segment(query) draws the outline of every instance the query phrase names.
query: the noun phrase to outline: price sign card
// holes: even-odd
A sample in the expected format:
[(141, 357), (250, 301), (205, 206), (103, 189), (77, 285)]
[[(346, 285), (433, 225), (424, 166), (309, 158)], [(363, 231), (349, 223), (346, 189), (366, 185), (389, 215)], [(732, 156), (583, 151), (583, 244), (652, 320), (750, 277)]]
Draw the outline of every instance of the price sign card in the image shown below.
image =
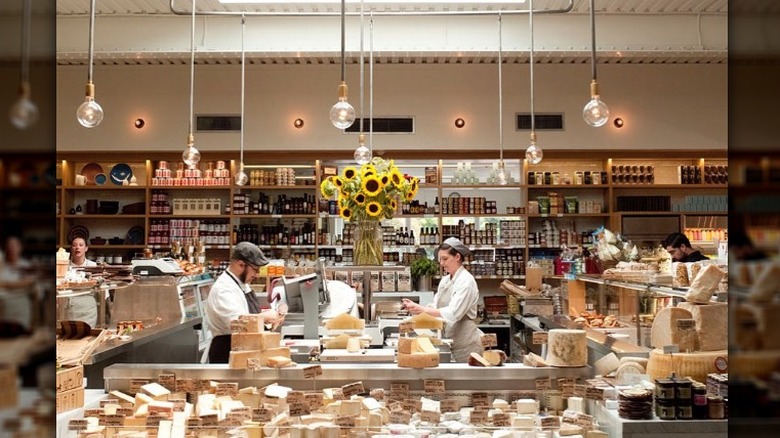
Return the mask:
[(481, 342), (483, 347), (487, 349), (494, 347), (498, 345), (497, 339), (497, 335), (494, 333), (488, 333), (481, 336)]
[(493, 414), (492, 423), (494, 427), (508, 427), (511, 425), (510, 421), (510, 417), (508, 413), (504, 412), (498, 412)]
[(164, 374), (160, 374), (158, 377), (158, 383), (170, 391), (174, 392), (176, 388), (176, 381), (175, 374), (171, 373)]
[(68, 429), (72, 431), (83, 431), (87, 429), (88, 425), (88, 421), (85, 419), (75, 419), (70, 421), (68, 424)]
[(586, 385), (584, 384), (575, 384), (574, 387), (574, 396), (584, 398), (586, 397), (587, 389)]
[(421, 414), (421, 420), (427, 422), (435, 424), (438, 424), (441, 416), (440, 413), (431, 411), (422, 411)]
[(547, 344), (548, 342), (548, 332), (534, 332), (532, 335), (532, 344), (534, 345), (538, 345)]
[(125, 417), (134, 415), (134, 412), (132, 408), (124, 407), (120, 407), (122, 408), (117, 408), (116, 412), (116, 415), (125, 416)]
[(345, 398), (348, 399), (352, 396), (365, 392), (365, 390), (362, 381), (352, 383), (348, 384), (341, 387), (342, 392)]
[(134, 395), (141, 391), (141, 387), (151, 382), (148, 380), (137, 379), (133, 379), (130, 381), (129, 390), (130, 395)]
[(119, 400), (114, 398), (109, 399), (101, 400), (98, 405), (102, 408), (103, 408), (107, 405), (112, 404), (119, 404)]
[(408, 424), (411, 419), (411, 413), (407, 411), (402, 410), (390, 411), (390, 423), (401, 424)]
[(217, 384), (216, 391), (216, 396), (219, 397), (225, 396), (234, 397), (238, 395), (238, 383), (234, 382), (221, 382)]
[(290, 391), (287, 395), (287, 403), (290, 404), (296, 403), (300, 403), (304, 401), (304, 392), (302, 391)]
[(193, 379), (186, 378), (188, 379), (177, 379), (175, 383), (176, 387), (176, 392), (191, 393), (195, 392), (195, 383)]
[(274, 414), (272, 410), (264, 407), (260, 408), (254, 408), (252, 411), (252, 422), (260, 422), (262, 423), (272, 421)]
[(415, 399), (404, 399), (402, 403), (402, 409), (408, 411), (412, 413), (419, 412), (422, 406), (422, 401)]
[(323, 374), (323, 371), (321, 365), (314, 365), (303, 368), (303, 375), (304, 379), (313, 379)]
[(174, 412), (182, 412), (185, 410), (186, 404), (186, 399), (169, 399), (168, 401), (174, 404), (173, 408)]
[(355, 418), (352, 416), (346, 416), (340, 415), (342, 416), (337, 416), (335, 420), (335, 424), (340, 427), (347, 428), (351, 428), (355, 427)]
[(477, 407), (489, 407), (489, 398), (487, 392), (476, 392), (472, 394), (472, 406)]
[(424, 389), (425, 393), (432, 394), (437, 394), (445, 392), (445, 381), (442, 379), (424, 379), (423, 383), (424, 385)]
[(549, 378), (537, 378), (539, 379), (535, 379), (535, 383), (536, 391), (545, 391), (550, 390), (551, 386), (551, 382)]
[(479, 409), (475, 408), (475, 409), (471, 411), (470, 418), (470, 423), (475, 424), (483, 424), (487, 423), (488, 419), (488, 413), (487, 409)]
[(297, 402), (289, 404), (289, 414), (292, 416), (297, 416), (308, 415), (311, 413), (311, 409), (308, 403), (304, 402)]
[(440, 408), (441, 412), (458, 412), (460, 408), (459, 403), (457, 399), (445, 399), (440, 401)]
[(384, 389), (382, 388), (377, 388), (370, 390), (370, 397), (374, 398), (375, 400), (380, 401), (384, 400), (385, 394)]
[(258, 371), (263, 368), (262, 367), (262, 363), (260, 359), (261, 358), (248, 358), (247, 361), (247, 369), (251, 371)]
[(190, 417), (188, 418), (187, 419), (187, 428), (189, 429), (202, 427), (202, 419), (198, 417)]
[(305, 401), (309, 404), (310, 408), (315, 410), (320, 408), (323, 404), (323, 399), (324, 395), (320, 392), (315, 393), (309, 393), (305, 394)]
[(594, 420), (593, 416), (588, 414), (578, 413), (577, 415), (576, 424), (582, 427), (585, 427), (589, 428), (593, 427), (593, 422)]

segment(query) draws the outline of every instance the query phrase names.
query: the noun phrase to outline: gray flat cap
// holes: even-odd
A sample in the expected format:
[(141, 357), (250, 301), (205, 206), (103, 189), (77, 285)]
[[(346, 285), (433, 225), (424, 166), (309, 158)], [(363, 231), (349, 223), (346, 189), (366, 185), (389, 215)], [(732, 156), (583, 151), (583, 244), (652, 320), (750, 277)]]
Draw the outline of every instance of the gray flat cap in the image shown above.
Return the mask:
[(470, 252), (469, 248), (463, 244), (460, 240), (454, 237), (448, 237), (441, 245), (447, 245), (459, 253), (464, 257), (469, 256)]
[(234, 246), (231, 252), (231, 259), (236, 260), (240, 260), (256, 267), (260, 267), (268, 264), (269, 262), (264, 256), (262, 251), (253, 243), (244, 241), (246, 242), (240, 242)]

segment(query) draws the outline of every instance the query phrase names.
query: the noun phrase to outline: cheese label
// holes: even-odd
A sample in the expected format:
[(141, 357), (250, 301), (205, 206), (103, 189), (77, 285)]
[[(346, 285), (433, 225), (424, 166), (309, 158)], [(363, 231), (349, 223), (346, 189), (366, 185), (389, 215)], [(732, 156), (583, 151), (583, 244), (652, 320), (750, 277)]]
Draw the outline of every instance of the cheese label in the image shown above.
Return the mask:
[(169, 391), (174, 392), (176, 388), (176, 383), (175, 374), (171, 373), (164, 374), (160, 374), (158, 377), (158, 383), (162, 386), (169, 390)]
[(141, 387), (151, 382), (149, 380), (135, 379), (131, 379), (129, 387), (129, 393), (133, 395), (138, 394), (136, 393), (141, 392)]
[(412, 413), (421, 411), (422, 403), (420, 400), (414, 399), (404, 399), (402, 403), (402, 409), (408, 411)]
[(488, 348), (494, 347), (498, 345), (497, 339), (497, 335), (494, 333), (487, 333), (481, 336), (481, 343), (483, 347), (487, 349)]
[(435, 424), (438, 424), (441, 416), (440, 413), (432, 411), (422, 411), (421, 414), (421, 420), (427, 422)]
[(103, 414), (103, 409), (101, 408), (94, 408), (90, 409), (85, 409), (84, 413), (84, 417), (98, 417)]
[(545, 391), (550, 390), (551, 386), (551, 382), (549, 378), (537, 378), (539, 379), (535, 379), (535, 385), (536, 391)]
[(679, 353), (679, 349), (677, 345), (664, 345), (663, 348), (663, 353), (666, 354), (674, 354)]
[(404, 395), (408, 394), (409, 390), (409, 384), (405, 383), (391, 383), (391, 392), (395, 395)]
[(210, 426), (214, 426), (218, 424), (218, 415), (216, 414), (207, 414), (209, 415), (204, 415), (199, 418), (202, 420), (202, 426), (206, 427)]
[(308, 415), (311, 413), (311, 409), (308, 403), (304, 402), (297, 402), (295, 403), (290, 403), (289, 410), (289, 414), (292, 416), (297, 416)]
[(403, 403), (400, 401), (393, 401), (388, 405), (388, 409), (391, 411), (394, 411), (403, 410)]
[(414, 331), (415, 327), (415, 321), (410, 320), (408, 321), (402, 321), (399, 323), (398, 330), (400, 334), (406, 334), (411, 333)]
[(440, 401), (440, 408), (441, 412), (458, 412), (460, 408), (459, 403), (457, 399), (445, 399)]
[(366, 392), (365, 391), (362, 381), (358, 381), (342, 386), (341, 390), (345, 398), (349, 399), (351, 396)]
[(423, 384), (425, 393), (432, 394), (437, 394), (445, 392), (445, 381), (442, 379), (424, 379)]
[(183, 412), (185, 408), (186, 404), (186, 400), (184, 399), (169, 399), (168, 401), (173, 403), (173, 411), (176, 412)]
[(215, 395), (218, 397), (226, 396), (233, 397), (238, 396), (238, 383), (234, 382), (221, 382), (217, 384)]
[(548, 332), (534, 332), (532, 335), (532, 344), (534, 345), (538, 345), (547, 344), (548, 342)]
[(574, 396), (574, 384), (559, 384), (559, 388), (561, 392), (562, 397), (566, 398)]
[(588, 414), (578, 413), (577, 416), (576, 420), (576, 424), (582, 427), (587, 427), (589, 428), (593, 426), (593, 416)]
[(323, 404), (324, 395), (320, 392), (316, 393), (308, 393), (304, 395), (305, 402), (309, 404), (310, 408), (315, 410), (321, 408)]
[(195, 392), (195, 383), (193, 379), (177, 379), (175, 383), (175, 392), (179, 392), (190, 393)]
[(256, 357), (251, 357), (246, 359), (246, 369), (247, 369), (251, 371), (259, 371), (262, 367), (262, 362), (260, 358)]
[(98, 417), (98, 425), (101, 426), (105, 426), (105, 420), (106, 414), (100, 414)]
[(715, 362), (715, 366), (717, 370), (721, 373), (725, 373), (727, 371), (728, 367), (728, 362), (726, 358), (722, 356), (720, 356), (716, 358)]
[(574, 386), (574, 390), (573, 394), (574, 396), (583, 398), (585, 397), (587, 392), (587, 388), (585, 384), (575, 384)]
[(355, 416), (340, 415), (335, 418), (335, 424), (340, 427), (345, 428), (351, 428), (355, 427), (356, 422), (355, 421)]
[(120, 404), (118, 399), (112, 398), (110, 399), (101, 400), (99, 406), (102, 408), (109, 404)]
[(390, 411), (390, 423), (401, 424), (408, 424), (411, 419), (411, 413), (407, 411), (402, 410)]
[(248, 406), (242, 406), (244, 407), (239, 407), (234, 409), (230, 412), (231, 414), (240, 415), (242, 419), (242, 421), (251, 421), (252, 417), (252, 408)]
[(470, 423), (475, 424), (483, 424), (487, 423), (488, 417), (488, 411), (485, 409), (476, 409), (471, 411), (470, 418)]
[(110, 427), (123, 427), (125, 418), (126, 417), (113, 414), (115, 415), (106, 415), (103, 419), (105, 426)]
[(383, 401), (385, 397), (385, 393), (383, 388), (376, 388), (371, 390), (370, 391), (370, 397), (371, 397), (378, 401)]
[(199, 392), (210, 391), (211, 386), (210, 384), (210, 380), (206, 379), (196, 379), (194, 382), (194, 386), (195, 392)]
[(303, 391), (290, 391), (287, 395), (287, 403), (290, 404), (296, 403), (300, 403), (304, 401), (305, 396)]
[(203, 427), (202, 426), (202, 419), (198, 417), (189, 417), (186, 424), (188, 429), (197, 428)]
[(693, 319), (678, 319), (677, 321), (676, 319), (677, 328), (681, 330), (695, 330), (695, 320)]
[(560, 417), (554, 416), (548, 416), (546, 417), (540, 417), (540, 424), (542, 429), (560, 429)]
[(474, 392), (471, 397), (472, 401), (472, 406), (477, 407), (489, 407), (489, 400), (487, 392)]
[(129, 416), (133, 416), (134, 413), (132, 408), (122, 407), (121, 408), (117, 408), (116, 413), (116, 415), (124, 416), (125, 417)]
[(332, 395), (333, 399), (336, 400), (344, 400), (345, 398), (341, 388), (333, 388)]
[(323, 374), (323, 371), (321, 365), (314, 365), (303, 368), (303, 375), (304, 379), (313, 379)]
[(160, 415), (160, 413), (152, 413), (150, 412), (148, 416), (146, 418), (146, 426), (149, 427), (159, 427), (159, 425), (160, 421), (165, 420), (168, 418), (164, 415)]
[(252, 422), (258, 422), (263, 423), (268, 422), (272, 420), (274, 414), (272, 410), (264, 407), (256, 408), (252, 409)]
[(88, 421), (85, 419), (73, 419), (75, 420), (70, 420), (68, 424), (68, 430), (75, 431), (83, 431), (87, 429), (88, 425)]
[(576, 384), (576, 378), (569, 377), (565, 377), (563, 378), (559, 378), (558, 377), (557, 382), (560, 388), (560, 385), (568, 384), (572, 385)]
[(498, 412), (493, 414), (492, 419), (492, 423), (494, 427), (509, 427), (511, 422), (509, 414), (505, 412)]
[(233, 413), (228, 413), (225, 419), (218, 423), (220, 427), (227, 428), (232, 428), (241, 426), (242, 424), (241, 420), (238, 417), (231, 415)]

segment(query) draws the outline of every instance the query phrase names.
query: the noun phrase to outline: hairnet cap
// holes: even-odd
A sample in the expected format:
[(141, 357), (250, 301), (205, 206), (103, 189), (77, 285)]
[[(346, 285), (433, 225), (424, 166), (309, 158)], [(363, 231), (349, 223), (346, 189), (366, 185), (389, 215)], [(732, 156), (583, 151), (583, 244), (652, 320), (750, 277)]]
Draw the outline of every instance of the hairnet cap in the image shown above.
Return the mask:
[(263, 253), (255, 244), (248, 242), (241, 242), (233, 247), (231, 254), (231, 259), (243, 261), (257, 267), (263, 266), (269, 264), (268, 260), (264, 257)]
[(469, 248), (465, 245), (458, 239), (454, 237), (449, 237), (444, 241), (442, 245), (447, 245), (463, 256), (469, 256), (470, 252)]

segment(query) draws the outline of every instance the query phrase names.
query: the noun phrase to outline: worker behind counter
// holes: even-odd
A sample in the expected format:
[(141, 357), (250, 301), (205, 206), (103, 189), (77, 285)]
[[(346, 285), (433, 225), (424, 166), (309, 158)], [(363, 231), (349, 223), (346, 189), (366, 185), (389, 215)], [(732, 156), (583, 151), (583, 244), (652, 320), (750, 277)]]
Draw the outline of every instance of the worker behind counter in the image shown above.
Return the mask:
[(208, 353), (209, 363), (228, 363), (231, 346), (231, 334), (230, 323), (241, 315), (261, 313), (265, 322), (273, 324), (274, 329), (280, 325), (285, 317), (273, 310), (260, 311), (259, 301), (249, 285), (258, 274), (259, 268), (269, 263), (261, 251), (256, 245), (249, 242), (239, 242), (231, 251), (229, 267), (217, 278), (210, 291), (206, 306), (207, 325), (213, 336)]
[(452, 340), (452, 357), (455, 362), (467, 362), (472, 351), (481, 354), (483, 350), (481, 339), (482, 333), (474, 320), (477, 316), (477, 305), (479, 298), (479, 292), (477, 284), (472, 274), (463, 267), (464, 258), (471, 252), (458, 238), (450, 237), (443, 242), (436, 252), (441, 266), (447, 274), (441, 279), (432, 307), (423, 306), (407, 299), (403, 299), (403, 305), (413, 315), (424, 313), (434, 316), (443, 318), (445, 322), (444, 337)]
[(709, 258), (702, 254), (700, 251), (694, 250), (688, 238), (683, 233), (672, 233), (664, 240), (664, 246), (671, 256), (674, 262), (681, 262), (688, 263), (709, 260)]

